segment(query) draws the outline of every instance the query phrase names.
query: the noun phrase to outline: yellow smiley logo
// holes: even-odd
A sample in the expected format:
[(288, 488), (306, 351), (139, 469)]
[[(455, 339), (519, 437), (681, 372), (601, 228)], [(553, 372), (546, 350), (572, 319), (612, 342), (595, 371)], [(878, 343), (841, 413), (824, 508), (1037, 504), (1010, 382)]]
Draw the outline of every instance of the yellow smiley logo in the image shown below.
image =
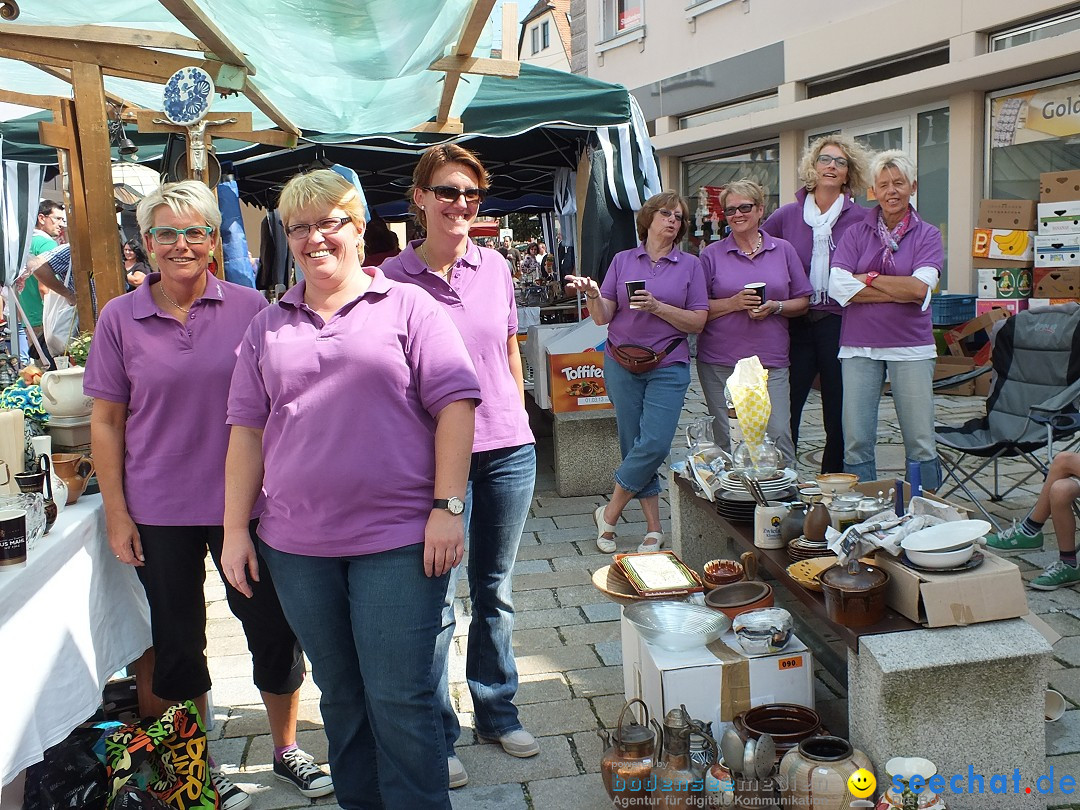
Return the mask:
[(851, 794), (858, 798), (866, 798), (871, 796), (874, 792), (876, 788), (876, 780), (874, 774), (868, 770), (861, 768), (852, 774), (848, 780), (848, 788)]

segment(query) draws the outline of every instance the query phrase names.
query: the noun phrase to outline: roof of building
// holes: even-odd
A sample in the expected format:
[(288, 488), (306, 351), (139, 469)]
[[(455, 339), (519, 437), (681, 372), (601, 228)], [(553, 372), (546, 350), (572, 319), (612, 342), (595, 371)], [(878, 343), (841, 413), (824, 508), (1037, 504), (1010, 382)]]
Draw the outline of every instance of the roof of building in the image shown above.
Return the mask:
[(553, 12), (557, 31), (568, 59), (571, 53), (571, 46), (570, 9), (571, 0), (539, 0), (522, 21), (519, 35), (518, 48), (519, 54), (523, 45), (526, 25), (544, 15), (549, 11)]

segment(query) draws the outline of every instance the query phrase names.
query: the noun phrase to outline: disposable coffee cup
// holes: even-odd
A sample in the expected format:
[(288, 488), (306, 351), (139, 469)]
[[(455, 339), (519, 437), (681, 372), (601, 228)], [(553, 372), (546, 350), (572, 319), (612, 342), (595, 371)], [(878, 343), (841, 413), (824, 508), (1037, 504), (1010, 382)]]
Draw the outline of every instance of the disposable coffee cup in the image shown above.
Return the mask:
[(13, 570), (24, 567), (26, 563), (27, 553), (26, 522), (26, 511), (19, 509), (7, 509), (0, 512), (0, 572)]
[(758, 297), (758, 307), (762, 306), (766, 300), (765, 290), (766, 286), (766, 282), (755, 282), (744, 285), (744, 289), (751, 291)]
[(1065, 699), (1060, 693), (1052, 689), (1046, 689), (1044, 699), (1044, 717), (1046, 722), (1055, 722), (1061, 719), (1066, 710), (1067, 706)]
[[(627, 281), (625, 282), (628, 298), (632, 303), (635, 294), (645, 290), (646, 284), (645, 280), (636, 280), (634, 281)], [(630, 302), (630, 309), (637, 309), (641, 308)]]

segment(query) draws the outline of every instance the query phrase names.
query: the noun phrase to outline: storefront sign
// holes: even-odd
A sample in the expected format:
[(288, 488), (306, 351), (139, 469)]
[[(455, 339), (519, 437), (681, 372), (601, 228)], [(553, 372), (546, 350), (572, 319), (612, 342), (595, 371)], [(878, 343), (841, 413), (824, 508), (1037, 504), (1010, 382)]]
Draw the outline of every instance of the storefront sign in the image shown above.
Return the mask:
[(993, 100), (991, 107), (992, 146), (1005, 146), (1066, 137), (1080, 134), (1080, 82), (1071, 82), (999, 97)]
[(613, 407), (607, 394), (604, 376), (604, 354), (598, 350), (577, 353), (551, 354), (549, 360), (552, 412), (557, 413), (609, 409)]

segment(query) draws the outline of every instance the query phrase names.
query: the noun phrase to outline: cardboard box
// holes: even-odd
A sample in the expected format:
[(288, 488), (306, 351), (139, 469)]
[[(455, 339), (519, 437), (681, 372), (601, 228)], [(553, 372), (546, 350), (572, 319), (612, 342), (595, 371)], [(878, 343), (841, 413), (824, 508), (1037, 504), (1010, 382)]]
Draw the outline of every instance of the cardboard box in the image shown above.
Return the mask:
[(1016, 230), (1036, 230), (1036, 201), (1015, 199), (1007, 200), (983, 199), (980, 203), (976, 226), (982, 228)]
[(1037, 235), (1073, 234), (1080, 233), (1080, 200), (1055, 203), (1038, 203), (1038, 216)]
[(1041, 299), (1071, 299), (1080, 297), (1080, 267), (1074, 266), (1062, 266), (1060, 267), (1043, 267), (1034, 269), (1034, 298)]
[(977, 623), (1021, 617), (1029, 612), (1022, 577), (1016, 565), (983, 548), (984, 562), (979, 567), (963, 573), (929, 574), (909, 568), (896, 559), (882, 552), (876, 555), (877, 565), (890, 575), (886, 596), (888, 606), (911, 620), (923, 623), (928, 627), (963, 626)]
[[(651, 716), (661, 721), (668, 710), (684, 705), (693, 718), (708, 722), (716, 720), (719, 713), (721, 721), (731, 721), (737, 713), (759, 705), (782, 702), (814, 707), (813, 656), (803, 642), (793, 635), (787, 647), (780, 653), (748, 657), (739, 647), (734, 634), (730, 631), (707, 648), (678, 652), (666, 650), (644, 641), (624, 617), (622, 621), (625, 699), (640, 698), (645, 702)], [(636, 647), (636, 656), (628, 667), (628, 634), (630, 648)]]
[(976, 310), (977, 316), (985, 314), (995, 309), (1004, 310), (1007, 314), (1012, 315), (1028, 308), (1029, 299), (978, 299), (976, 302)]
[(1080, 234), (1057, 234), (1050, 236), (1036, 236), (1034, 246), (1035, 268), (1048, 267), (1080, 266)]
[(1032, 270), (1027, 268), (994, 268), (994, 269), (977, 269), (978, 284), (977, 293), (979, 298), (1017, 299), (1030, 297), (1032, 292)]
[(979, 259), (1006, 260), (1012, 262), (1031, 262), (1034, 258), (1033, 245), (1034, 231), (977, 228), (973, 230), (972, 256)]
[(971, 260), (972, 267), (976, 269), (989, 269), (1010, 268), (1019, 269), (1032, 267), (1034, 263), (1034, 259), (1022, 260), (1013, 260), (973, 257)]
[(985, 333), (987, 340), (975, 354), (976, 365), (983, 365), (989, 363), (992, 346), (991, 338), (996, 322), (1008, 317), (1009, 313), (999, 307), (977, 316), (966, 323), (945, 332), (944, 341), (949, 353), (954, 356), (965, 356), (965, 340), (981, 331)]
[(974, 383), (975, 387), (974, 396), (986, 398), (990, 394), (996, 372), (990, 371), (975, 378)]
[(1080, 171), (1049, 172), (1040, 174), (1040, 202), (1066, 202), (1080, 199)]
[[(938, 356), (936, 360), (934, 374), (935, 381), (951, 376), (973, 370), (976, 365), (972, 357)], [(975, 395), (975, 383), (973, 379), (949, 388), (936, 390), (934, 393), (938, 394), (968, 396)]]

